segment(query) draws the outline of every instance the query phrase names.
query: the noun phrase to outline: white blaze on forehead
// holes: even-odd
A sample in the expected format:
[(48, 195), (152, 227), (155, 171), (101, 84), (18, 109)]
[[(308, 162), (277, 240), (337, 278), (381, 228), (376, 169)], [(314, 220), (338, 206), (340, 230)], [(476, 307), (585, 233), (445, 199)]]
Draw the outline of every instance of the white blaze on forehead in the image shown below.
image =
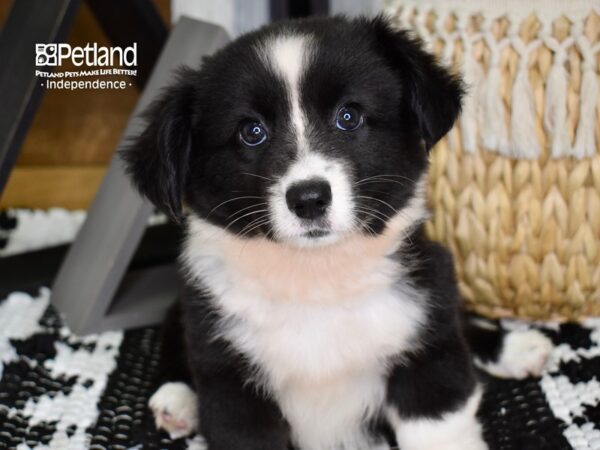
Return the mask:
[(298, 149), (300, 152), (308, 151), (308, 147), (306, 137), (306, 126), (307, 122), (305, 114), (301, 107), (300, 92), (300, 82), (310, 54), (310, 38), (305, 35), (283, 35), (267, 41), (264, 49), (264, 53), (269, 64), (285, 83), (290, 103), (290, 107), (293, 130), (297, 140)]

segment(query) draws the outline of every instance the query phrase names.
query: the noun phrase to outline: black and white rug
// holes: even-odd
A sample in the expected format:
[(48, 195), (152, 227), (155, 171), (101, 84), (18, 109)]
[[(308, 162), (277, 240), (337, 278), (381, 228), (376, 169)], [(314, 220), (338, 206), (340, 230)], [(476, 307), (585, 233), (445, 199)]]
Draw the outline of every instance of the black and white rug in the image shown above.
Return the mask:
[[(124, 332), (110, 332), (84, 337), (75, 336), (64, 326), (59, 315), (49, 304), (49, 289), (42, 288), (27, 292), (15, 292), (0, 300), (0, 447), (20, 450), (145, 449), (205, 449), (201, 437), (172, 440), (165, 434), (156, 431), (146, 402), (154, 389), (159, 350), (157, 327), (150, 327)], [(557, 344), (543, 378), (519, 381), (495, 379), (482, 374), (486, 389), (480, 413), (485, 425), (485, 434), (492, 450), (600, 450), (600, 319), (591, 319), (581, 324), (529, 324), (507, 320), (502, 324), (508, 328), (537, 326)], [(5, 226), (6, 245), (10, 238)], [(19, 227), (11, 222), (13, 231)]]

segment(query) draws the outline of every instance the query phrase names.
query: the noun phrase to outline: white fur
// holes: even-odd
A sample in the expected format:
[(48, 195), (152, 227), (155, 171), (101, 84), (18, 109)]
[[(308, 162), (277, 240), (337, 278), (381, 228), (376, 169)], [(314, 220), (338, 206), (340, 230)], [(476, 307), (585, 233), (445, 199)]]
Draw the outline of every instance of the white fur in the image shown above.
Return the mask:
[(416, 196), (380, 237), (352, 236), (326, 247), (301, 248), (260, 238), (242, 239), (192, 216), (183, 259), (192, 281), (197, 280), (212, 293), (224, 319), (221, 324), (220, 333), (257, 366), (257, 382), (274, 394), (292, 428), (294, 439), (300, 448), (308, 450), (366, 450), (375, 447), (362, 426), (366, 419), (380, 410), (384, 403), (386, 367), (391, 358), (418, 345), (415, 336), (426, 315), (424, 293), (403, 280), (404, 267), (389, 257), (401, 244), (400, 236), (426, 216), (421, 188)]
[(421, 419), (415, 420), (401, 419), (396, 409), (389, 407), (387, 411), (387, 417), (395, 432), (399, 447), (403, 450), (487, 450), (488, 447), (483, 440), (481, 427), (476, 416), (482, 394), (481, 389), (478, 388), (468, 401), (460, 410), (446, 414), (440, 419)]
[(522, 379), (530, 376), (541, 376), (553, 348), (553, 343), (544, 334), (537, 330), (517, 330), (509, 332), (505, 337), (502, 351), (499, 357), (498, 361), (484, 363), (475, 358), (476, 365), (491, 374), (498, 377)]
[(291, 116), (299, 151), (304, 152), (308, 151), (308, 147), (306, 135), (308, 122), (304, 111), (302, 110), (300, 102), (300, 82), (304, 69), (307, 65), (311, 50), (310, 46), (311, 42), (310, 37), (305, 35), (284, 35), (268, 41), (262, 49), (263, 55), (267, 62), (283, 80), (288, 90), (290, 103)]
[[(297, 149), (296, 160), (290, 166), (287, 173), (272, 187), (269, 200), (269, 211), (273, 220), (276, 235), (281, 240), (288, 240), (299, 245), (319, 245), (334, 242), (340, 238), (340, 234), (348, 231), (354, 227), (353, 216), (353, 206), (350, 179), (342, 164), (318, 154), (310, 146), (308, 136), (308, 121), (300, 100), (300, 83), (304, 70), (311, 55), (311, 37), (304, 35), (283, 35), (266, 42), (261, 50), (263, 57), (284, 82), (288, 92), (292, 123)], [(329, 182), (332, 192), (332, 202), (324, 222), (330, 234), (318, 239), (305, 237), (306, 233), (317, 228), (323, 228), (323, 225), (305, 224), (288, 209), (285, 196), (287, 190), (292, 184), (314, 178), (323, 178)]]
[(165, 429), (173, 440), (192, 434), (197, 428), (198, 417), (197, 410), (198, 406), (196, 394), (187, 384), (180, 382), (169, 382), (162, 385), (152, 396), (149, 401), (149, 405), (154, 415), (157, 429)]

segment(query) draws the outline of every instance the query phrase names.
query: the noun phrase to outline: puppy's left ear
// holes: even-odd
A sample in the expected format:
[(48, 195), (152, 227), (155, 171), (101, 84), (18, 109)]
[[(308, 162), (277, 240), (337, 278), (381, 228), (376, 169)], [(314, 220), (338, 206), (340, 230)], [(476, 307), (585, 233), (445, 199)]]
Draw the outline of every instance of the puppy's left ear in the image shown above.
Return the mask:
[(192, 102), (194, 98), (194, 88), (195, 72), (190, 69), (184, 69), (179, 72), (176, 82), (165, 89), (155, 102), (147, 110), (143, 116), (146, 120), (146, 127), (142, 132), (128, 147), (121, 151), (121, 156), (125, 163), (126, 169), (138, 191), (147, 198), (158, 208), (178, 222), (182, 217), (184, 190), (187, 178), (189, 159), (192, 143), (192, 125), (193, 119)]
[(441, 66), (433, 55), (424, 50), (422, 42), (417, 38), (413, 37), (405, 30), (398, 30), (393, 28), (388, 19), (382, 16), (378, 16), (370, 22), (376, 37), (377, 44), (391, 65), (401, 77), (403, 96), (406, 100), (411, 114), (414, 118), (416, 127), (428, 150), (445, 135), (453, 125), (461, 109), (461, 101), (464, 91), (463, 84), (460, 78)]

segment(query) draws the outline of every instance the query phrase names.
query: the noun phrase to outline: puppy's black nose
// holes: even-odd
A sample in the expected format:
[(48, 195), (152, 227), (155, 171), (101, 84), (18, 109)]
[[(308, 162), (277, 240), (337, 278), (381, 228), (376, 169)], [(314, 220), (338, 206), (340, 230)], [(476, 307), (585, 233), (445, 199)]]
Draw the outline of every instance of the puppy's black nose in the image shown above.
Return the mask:
[(319, 179), (314, 179), (296, 183), (289, 187), (286, 193), (286, 201), (289, 209), (300, 218), (312, 220), (321, 217), (325, 212), (331, 203), (332, 195), (330, 186), (327, 181)]

